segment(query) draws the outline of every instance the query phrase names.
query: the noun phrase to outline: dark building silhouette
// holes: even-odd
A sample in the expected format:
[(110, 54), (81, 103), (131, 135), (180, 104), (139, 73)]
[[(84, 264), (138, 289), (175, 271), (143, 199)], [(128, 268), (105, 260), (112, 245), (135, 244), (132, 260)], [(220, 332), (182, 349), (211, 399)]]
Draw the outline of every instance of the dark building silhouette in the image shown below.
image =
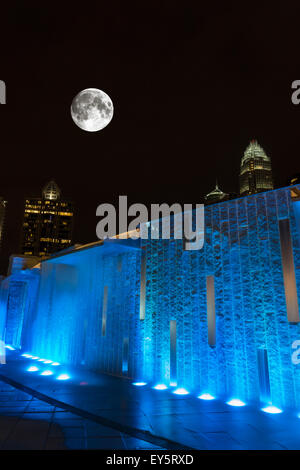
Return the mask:
[(22, 238), (22, 254), (42, 257), (46, 257), (52, 253), (59, 251), (68, 247), (72, 244), (73, 220), (74, 209), (72, 202), (61, 199), (61, 192), (56, 183), (52, 179), (43, 189), (41, 198), (26, 198), (25, 203)]
[(271, 159), (266, 154), (263, 148), (258, 144), (256, 140), (252, 140), (246, 149), (244, 155), (241, 160), (240, 174), (239, 178), (240, 184), (240, 195), (248, 195), (264, 191), (273, 189), (273, 182), (271, 164)]
[(0, 250), (1, 248), (1, 247), (3, 239), (4, 228), (6, 209), (7, 201), (5, 201), (3, 197), (0, 197)]

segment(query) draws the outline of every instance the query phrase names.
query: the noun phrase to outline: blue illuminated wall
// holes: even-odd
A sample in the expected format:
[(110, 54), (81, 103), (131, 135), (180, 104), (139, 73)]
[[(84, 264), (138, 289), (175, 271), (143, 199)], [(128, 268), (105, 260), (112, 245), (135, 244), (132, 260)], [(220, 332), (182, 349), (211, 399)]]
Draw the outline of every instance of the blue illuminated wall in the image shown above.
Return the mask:
[(36, 308), (38, 287), (40, 278), (39, 271), (35, 269), (21, 271), (12, 275), (2, 281), (0, 291), (0, 325), (2, 322), (2, 328), (0, 328), (0, 339), (5, 339), (6, 344), (11, 344), (18, 348), (23, 344), (22, 338), (24, 339), (26, 332), (31, 325), (28, 323), (32, 313)]
[[(300, 338), (300, 324), (288, 322), (283, 276), (283, 268), (279, 228), (280, 221), (288, 219), (293, 260), (293, 270), (299, 299), (300, 287), (300, 234), (296, 226), (299, 221), (299, 201), (292, 201), (288, 187), (213, 205), (205, 207), (205, 241), (203, 249), (198, 251), (184, 251), (182, 240), (164, 241), (147, 241), (143, 242), (147, 255), (147, 283), (146, 314), (142, 327), (144, 335), (143, 379), (168, 383), (170, 378), (170, 321), (176, 321), (177, 344), (177, 384), (191, 390), (208, 392), (216, 396), (234, 396), (246, 401), (260, 399), (263, 394), (258, 376), (264, 373), (258, 361), (260, 349), (266, 349), (268, 361), (268, 371), (272, 402), (280, 406), (300, 406), (300, 367), (291, 363), (292, 342)], [(216, 335), (215, 346), (209, 346), (207, 319), (207, 278), (212, 276), (214, 280)]]
[(142, 240), (140, 247), (120, 240), (90, 247), (42, 262), (40, 270), (27, 270), (2, 281), (0, 296), (0, 325), (7, 342), (28, 351), (63, 363), (84, 364), (89, 368), (149, 382), (175, 383), (195, 393), (207, 392), (220, 397), (237, 397), (247, 402), (269, 399), (276, 406), (300, 407), (300, 365), (293, 365), (291, 359), (293, 341), (300, 340), (299, 307), (300, 279), (300, 199), (291, 199), (290, 188), (280, 189), (212, 205), (205, 207), (205, 245), (200, 251), (185, 251), (183, 240)]
[[(123, 366), (122, 345), (125, 337), (130, 344), (129, 373), (134, 370), (140, 344), (137, 315), (139, 305), (138, 282), (139, 284), (138, 267), (139, 250), (122, 249), (121, 252), (117, 244), (108, 254), (102, 246), (57, 258), (42, 263), (36, 307), (32, 314), (22, 347), (38, 355), (68, 364), (83, 364), (94, 370), (102, 370), (109, 373), (121, 375)], [(106, 328), (103, 332), (103, 300), (105, 289), (107, 289)]]

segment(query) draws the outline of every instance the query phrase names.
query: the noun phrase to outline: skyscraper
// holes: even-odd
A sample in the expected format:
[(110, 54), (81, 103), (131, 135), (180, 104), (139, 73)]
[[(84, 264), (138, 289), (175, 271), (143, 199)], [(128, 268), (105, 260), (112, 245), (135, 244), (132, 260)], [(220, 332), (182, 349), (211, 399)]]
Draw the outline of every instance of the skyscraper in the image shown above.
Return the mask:
[(217, 181), (216, 184), (215, 189), (206, 195), (204, 199), (205, 199), (205, 204), (209, 204), (223, 201), (227, 200), (229, 197), (229, 195), (221, 190), (219, 189)]
[(239, 178), (240, 184), (240, 195), (248, 195), (264, 191), (273, 189), (273, 183), (270, 157), (267, 156), (263, 148), (258, 144), (256, 140), (251, 140), (250, 144), (247, 147), (241, 160), (240, 174)]
[(22, 239), (22, 254), (31, 255), (45, 257), (62, 249), (66, 248), (72, 244), (73, 218), (73, 204), (69, 201), (61, 199), (61, 192), (56, 183), (52, 180), (42, 189), (42, 197), (38, 198), (26, 198), (25, 203)]
[(3, 238), (3, 233), (5, 217), (6, 207), (7, 202), (2, 198), (4, 197), (0, 197), (0, 249), (1, 247), (1, 246)]

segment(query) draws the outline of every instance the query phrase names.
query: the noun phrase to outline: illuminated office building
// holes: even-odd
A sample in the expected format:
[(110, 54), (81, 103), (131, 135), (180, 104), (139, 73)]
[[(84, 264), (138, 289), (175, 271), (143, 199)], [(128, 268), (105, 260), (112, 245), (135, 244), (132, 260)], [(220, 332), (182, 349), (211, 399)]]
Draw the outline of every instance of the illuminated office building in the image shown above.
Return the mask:
[(61, 193), (59, 188), (54, 181), (50, 181), (43, 189), (41, 198), (27, 198), (25, 201), (22, 241), (22, 253), (26, 255), (31, 255), (41, 257), (46, 257), (50, 254), (59, 251), (68, 247), (72, 244), (73, 216), (73, 205), (71, 202), (61, 199)]
[(256, 140), (252, 140), (246, 149), (241, 161), (240, 174), (239, 178), (240, 182), (240, 195), (249, 195), (273, 189), (273, 183), (270, 157), (267, 156), (263, 148), (258, 144)]

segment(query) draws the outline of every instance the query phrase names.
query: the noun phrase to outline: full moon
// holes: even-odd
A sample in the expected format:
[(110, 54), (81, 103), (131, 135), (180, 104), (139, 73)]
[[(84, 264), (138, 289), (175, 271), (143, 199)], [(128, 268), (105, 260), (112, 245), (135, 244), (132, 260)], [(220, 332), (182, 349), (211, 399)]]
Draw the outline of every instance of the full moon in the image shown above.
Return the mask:
[(113, 104), (110, 98), (106, 93), (99, 89), (93, 88), (88, 88), (78, 93), (73, 100), (71, 106), (71, 116), (76, 125), (85, 131), (94, 132), (101, 130), (109, 124), (113, 116)]

